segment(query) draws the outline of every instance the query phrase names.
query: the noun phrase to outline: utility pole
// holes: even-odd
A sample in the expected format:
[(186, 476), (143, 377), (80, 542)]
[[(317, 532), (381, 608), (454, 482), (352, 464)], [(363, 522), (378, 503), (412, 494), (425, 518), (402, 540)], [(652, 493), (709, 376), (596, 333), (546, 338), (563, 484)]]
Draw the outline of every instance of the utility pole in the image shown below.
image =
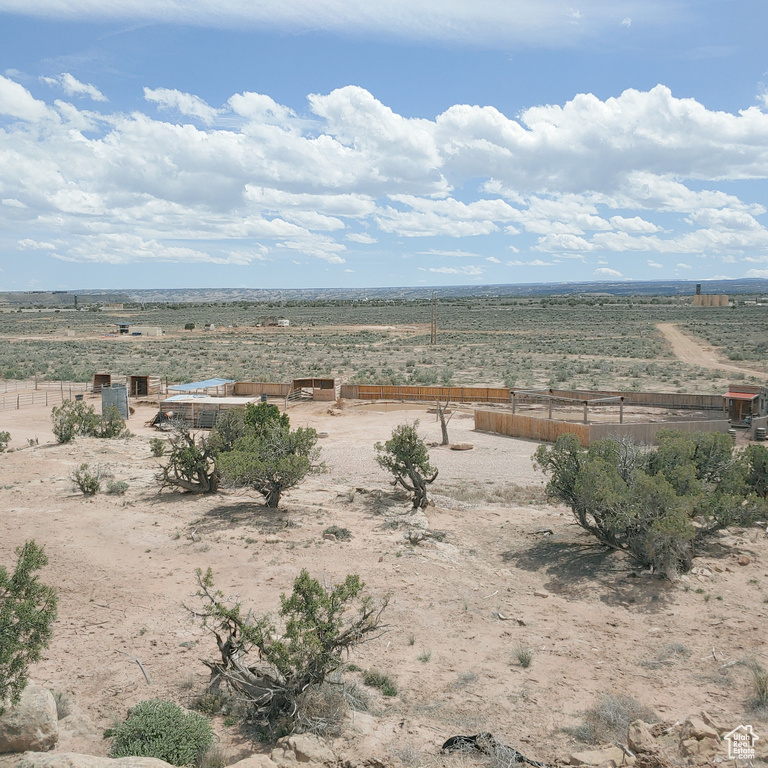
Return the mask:
[(431, 322), (430, 345), (437, 345), (437, 301), (436, 292), (433, 291), (431, 303)]

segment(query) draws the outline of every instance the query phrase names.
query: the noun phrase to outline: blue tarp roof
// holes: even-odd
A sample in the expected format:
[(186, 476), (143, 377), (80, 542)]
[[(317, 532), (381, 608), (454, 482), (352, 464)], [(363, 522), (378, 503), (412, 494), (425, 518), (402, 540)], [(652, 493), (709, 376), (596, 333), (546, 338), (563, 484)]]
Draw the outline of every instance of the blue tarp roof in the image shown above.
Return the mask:
[(188, 392), (203, 389), (213, 388), (229, 384), (233, 384), (235, 380), (229, 380), (218, 378), (213, 378), (203, 381), (177, 385), (168, 387), (169, 391), (183, 391)]
[(198, 398), (206, 400), (208, 399), (206, 395), (202, 394), (185, 394), (179, 394), (166, 398), (163, 402), (176, 402), (187, 401), (191, 398)]

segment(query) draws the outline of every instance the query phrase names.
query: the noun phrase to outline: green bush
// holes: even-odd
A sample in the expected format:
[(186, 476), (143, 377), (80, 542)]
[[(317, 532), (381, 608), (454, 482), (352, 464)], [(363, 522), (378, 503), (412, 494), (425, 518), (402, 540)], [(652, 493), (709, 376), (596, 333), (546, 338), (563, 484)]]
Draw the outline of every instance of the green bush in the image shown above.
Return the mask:
[(56, 617), (57, 598), (55, 589), (39, 583), (34, 572), (45, 566), (48, 561), (43, 549), (37, 546), (34, 541), (27, 541), (23, 547), (16, 549), (17, 562), (12, 575), (0, 564), (0, 716), (3, 712), (6, 701), (16, 704), (26, 684), (29, 665), (39, 660), (43, 648), (47, 647), (52, 634), (52, 625)]
[(69, 475), (75, 489), (87, 496), (93, 496), (101, 490), (101, 485), (102, 473), (99, 467), (93, 472), (87, 463), (82, 463), (79, 468)]
[[(240, 602), (229, 605), (223, 602), (223, 594), (214, 586), (211, 568), (204, 573), (198, 569), (198, 595), (204, 602), (202, 613), (204, 623), (215, 636), (222, 660), (204, 663), (230, 687), (237, 698), (243, 701), (265, 720), (272, 734), (293, 729), (305, 715), (306, 697), (324, 683), (329, 676), (343, 667), (343, 657), (359, 644), (378, 635), (382, 628), (381, 615), (388, 603), (387, 597), (378, 602), (362, 593), (364, 585), (357, 575), (348, 575), (344, 581), (334, 586), (323, 585), (303, 570), (294, 582), (291, 596), (281, 595), (280, 625), (276, 627), (268, 615), (255, 618), (251, 611), (244, 612)], [(247, 656), (252, 651), (258, 651), (259, 665), (249, 665)]]
[(188, 766), (197, 762), (213, 743), (213, 733), (209, 720), (199, 713), (185, 711), (173, 702), (155, 699), (142, 702), (131, 709), (126, 720), (112, 731), (113, 739), (110, 755), (116, 758), (134, 756), (153, 757), (176, 766)]
[(149, 445), (152, 456), (157, 457), (162, 457), (164, 453), (165, 449), (165, 441), (156, 437), (154, 437), (149, 440)]
[(3, 452), (6, 448), (11, 439), (10, 433), (6, 431), (0, 431), (0, 452)]
[(386, 697), (396, 697), (398, 693), (396, 685), (392, 679), (387, 675), (376, 670), (367, 670), (363, 678), (364, 685), (376, 688)]
[(123, 495), (127, 491), (129, 487), (128, 483), (124, 481), (114, 480), (110, 480), (107, 484), (107, 493), (111, 495)]
[(105, 438), (115, 438), (129, 435), (126, 429), (124, 421), (118, 409), (114, 406), (107, 406), (101, 416), (95, 413), (94, 408), (81, 401), (74, 401), (66, 400), (61, 405), (52, 409), (52, 430), (59, 443), (71, 442), (77, 435)]
[(727, 435), (715, 433), (683, 434), (672, 430), (658, 433), (659, 447), (643, 450), (627, 441), (615, 440), (599, 441), (585, 450), (573, 434), (562, 435), (553, 446), (539, 446), (533, 460), (549, 477), (547, 495), (569, 504), (578, 524), (608, 547), (625, 551), (640, 565), (670, 577), (690, 569), (698, 542), (729, 526), (746, 525), (766, 513), (765, 480), (768, 454), (757, 449), (735, 454), (731, 439)]

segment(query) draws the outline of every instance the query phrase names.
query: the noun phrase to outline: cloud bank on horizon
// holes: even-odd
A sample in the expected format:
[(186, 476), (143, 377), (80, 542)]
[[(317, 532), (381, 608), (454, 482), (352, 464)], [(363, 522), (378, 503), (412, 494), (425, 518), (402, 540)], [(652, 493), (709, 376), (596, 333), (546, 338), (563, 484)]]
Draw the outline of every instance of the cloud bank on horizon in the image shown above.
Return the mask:
[[(738, 112), (714, 110), (695, 98), (679, 98), (665, 84), (644, 90), (630, 88), (609, 99), (582, 92), (561, 103), (530, 106), (511, 116), (494, 107), (456, 103), (435, 116), (403, 116), (363, 87), (354, 84), (307, 96), (304, 110), (290, 108), (265, 93), (239, 91), (217, 105), (167, 83), (159, 88), (138, 84), (136, 106), (125, 109), (107, 88), (65, 71), (36, 78), (6, 68), (0, 80), (0, 253), (3, 262), (35, 257), (39, 263), (113, 266), (179, 264), (271, 271), (273, 283), (289, 286), (323, 265), (331, 283), (364, 285), (409, 283), (542, 282), (565, 280), (736, 277), (768, 277), (768, 234), (763, 203), (768, 179), (768, 101), (760, 97)], [(549, 34), (550, 42), (582, 35), (608, 24), (625, 29), (658, 20), (659, 6), (651, 3), (587, 1), (576, 10), (556, 0), (535, 3), (488, 0), (469, 11), (466, 3), (424, 1), (416, 22), (409, 3), (392, 0), (364, 13), (364, 4), (335, 1), (332, 26), (378, 31), (487, 42), (508, 23), (521, 35)], [(298, 28), (321, 24), (314, 3), (261, 4), (245, 13), (234, 0), (200, 2), (179, 11), (177, 3), (130, 0), (117, 7), (85, 0), (0, 0), (0, 10), (57, 19), (89, 15), (161, 20), (174, 13), (190, 24), (259, 23), (269, 11), (274, 25)], [(420, 27), (439, 14), (443, 20), (428, 33)]]

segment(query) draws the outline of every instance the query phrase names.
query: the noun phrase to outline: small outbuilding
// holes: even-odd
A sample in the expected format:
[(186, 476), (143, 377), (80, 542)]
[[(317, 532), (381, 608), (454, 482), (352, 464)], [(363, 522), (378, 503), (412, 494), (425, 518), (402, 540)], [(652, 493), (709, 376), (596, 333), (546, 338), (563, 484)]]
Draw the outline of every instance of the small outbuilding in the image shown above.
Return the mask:
[(101, 392), (103, 388), (107, 388), (111, 387), (113, 380), (112, 374), (106, 373), (97, 373), (93, 375), (92, 390), (95, 394)]
[(161, 389), (161, 378), (156, 376), (138, 375), (130, 375), (128, 378), (128, 390), (131, 397), (139, 397), (152, 395), (160, 393)]
[(754, 418), (766, 415), (768, 411), (768, 389), (756, 386), (739, 385), (730, 384), (727, 392), (723, 395), (724, 401), (724, 409), (733, 425), (746, 425)]
[(336, 398), (336, 390), (335, 379), (317, 378), (301, 378), (292, 380), (292, 390), (295, 391), (299, 390), (311, 396), (313, 400), (324, 401), (334, 401)]

